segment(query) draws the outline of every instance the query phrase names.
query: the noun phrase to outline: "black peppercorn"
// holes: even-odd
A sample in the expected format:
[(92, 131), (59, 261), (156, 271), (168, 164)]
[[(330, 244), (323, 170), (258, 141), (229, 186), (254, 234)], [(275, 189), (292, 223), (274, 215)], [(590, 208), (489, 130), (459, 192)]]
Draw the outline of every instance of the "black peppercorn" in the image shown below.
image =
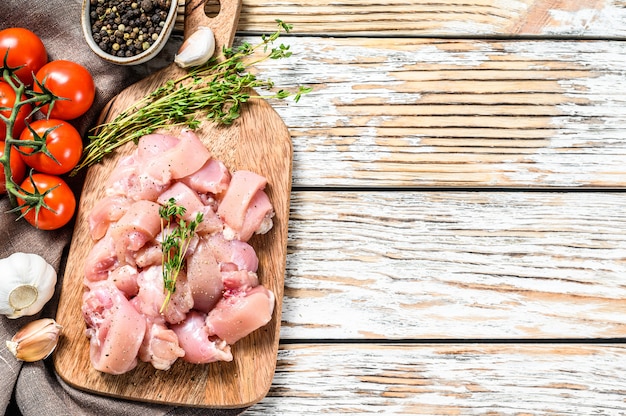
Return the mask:
[(152, 0), (142, 0), (141, 3), (141, 8), (146, 12), (151, 12), (153, 8), (153, 4)]
[(91, 19), (91, 28), (93, 39), (103, 51), (113, 56), (130, 57), (141, 53), (152, 46), (161, 32), (173, 0), (89, 0), (90, 8), (89, 15)]

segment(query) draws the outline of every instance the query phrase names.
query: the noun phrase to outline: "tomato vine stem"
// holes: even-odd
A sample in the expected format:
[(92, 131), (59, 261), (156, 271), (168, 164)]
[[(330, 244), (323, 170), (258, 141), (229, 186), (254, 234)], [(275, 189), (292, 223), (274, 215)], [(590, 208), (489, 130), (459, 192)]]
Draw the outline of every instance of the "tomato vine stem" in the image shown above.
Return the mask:
[(14, 180), (11, 169), (11, 165), (12, 149), (19, 146), (32, 147), (31, 143), (25, 142), (21, 142), (18, 137), (13, 137), (13, 132), (15, 124), (21, 109), (25, 106), (32, 106), (32, 110), (26, 118), (29, 118), (37, 112), (43, 105), (48, 104), (52, 105), (55, 101), (63, 98), (56, 96), (39, 82), (38, 84), (42, 89), (41, 93), (34, 92), (23, 83), (19, 79), (14, 73), (20, 68), (12, 68), (7, 65), (8, 50), (2, 67), (2, 80), (8, 84), (13, 90), (15, 94), (15, 101), (12, 107), (0, 107), (4, 111), (10, 109), (11, 111), (8, 117), (0, 113), (0, 120), (4, 123), (6, 131), (5, 138), (5, 147), (4, 152), (0, 159), (3, 169), (6, 190), (12, 210), (10, 211), (16, 211), (20, 209), (18, 205), (18, 198), (24, 200), (26, 206), (43, 206), (43, 198), (45, 194), (25, 192)]

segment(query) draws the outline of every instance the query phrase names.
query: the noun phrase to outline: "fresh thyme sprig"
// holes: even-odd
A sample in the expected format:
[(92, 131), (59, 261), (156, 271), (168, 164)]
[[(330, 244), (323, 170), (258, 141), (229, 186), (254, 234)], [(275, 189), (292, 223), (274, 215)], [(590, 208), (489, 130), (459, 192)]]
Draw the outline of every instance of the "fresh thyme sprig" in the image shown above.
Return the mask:
[[(151, 133), (160, 128), (184, 126), (194, 129), (199, 128), (201, 112), (208, 119), (219, 124), (231, 125), (239, 116), (241, 105), (252, 99), (285, 99), (291, 96), (297, 103), (302, 95), (310, 92), (311, 88), (300, 86), (296, 92), (278, 90), (269, 95), (250, 95), (250, 91), (255, 88), (272, 90), (274, 83), (268, 79), (260, 79), (246, 70), (267, 59), (280, 59), (292, 56), (288, 46), (282, 44), (276, 47), (271, 47), (283, 31), (288, 32), (293, 27), (277, 19), (278, 30), (271, 35), (262, 35), (260, 44), (252, 45), (246, 42), (235, 48), (223, 48), (221, 56), (214, 57), (205, 64), (194, 68), (178, 79), (169, 81), (121, 113), (113, 121), (94, 127), (95, 134), (89, 136), (90, 142), (85, 148), (82, 159), (70, 175), (75, 175), (78, 171), (99, 162), (108, 154), (120, 146), (132, 141), (137, 142), (141, 136)], [(262, 56), (255, 59), (249, 59), (255, 52), (262, 48), (263, 52)]]
[(159, 214), (161, 219), (162, 243), (162, 272), (166, 297), (160, 309), (160, 314), (164, 311), (176, 289), (176, 282), (179, 274), (185, 263), (185, 255), (197, 228), (203, 220), (202, 212), (197, 214), (194, 220), (188, 222), (183, 219), (186, 209), (182, 206), (177, 205), (175, 200), (171, 197), (165, 205), (160, 207)]

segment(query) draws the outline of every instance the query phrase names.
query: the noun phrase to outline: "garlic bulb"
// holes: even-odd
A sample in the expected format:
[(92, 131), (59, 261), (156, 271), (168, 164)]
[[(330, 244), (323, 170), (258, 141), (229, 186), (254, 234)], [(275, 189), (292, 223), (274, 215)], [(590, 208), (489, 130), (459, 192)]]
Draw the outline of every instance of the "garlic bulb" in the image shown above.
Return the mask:
[(32, 362), (44, 359), (48, 357), (56, 347), (62, 328), (54, 319), (48, 318), (44, 318), (33, 321), (26, 325), (17, 332), (10, 341), (6, 341), (7, 348), (17, 359), (28, 362)]
[(204, 64), (206, 62), (212, 57), (215, 50), (215, 38), (212, 30), (209, 27), (201, 26), (184, 41), (174, 59), (175, 63), (182, 68)]
[(0, 260), (0, 314), (5, 315), (9, 318), (13, 319), (23, 316), (29, 316), (38, 313), (48, 301), (52, 298), (57, 280), (56, 270), (37, 254), (18, 252)]

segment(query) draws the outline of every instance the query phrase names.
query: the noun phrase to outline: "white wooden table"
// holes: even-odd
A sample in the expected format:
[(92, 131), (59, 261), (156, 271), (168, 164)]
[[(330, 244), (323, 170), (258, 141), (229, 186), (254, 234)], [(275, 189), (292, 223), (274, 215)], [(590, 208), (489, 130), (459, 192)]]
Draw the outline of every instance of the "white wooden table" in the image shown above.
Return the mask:
[(272, 103), (290, 129), (295, 150), (286, 282), (278, 367), (268, 396), (246, 411), (245, 415), (369, 414), (610, 415), (626, 414), (626, 300), (626, 42), (626, 6), (622, 0), (390, 1), (346, 0), (278, 1), (244, 0), (237, 41), (256, 41), (259, 33), (272, 33), (276, 17), (294, 25), (292, 35), (280, 37), (295, 54), (290, 60), (261, 63), (255, 70), (285, 89), (304, 84), (315, 89), (298, 103)]

